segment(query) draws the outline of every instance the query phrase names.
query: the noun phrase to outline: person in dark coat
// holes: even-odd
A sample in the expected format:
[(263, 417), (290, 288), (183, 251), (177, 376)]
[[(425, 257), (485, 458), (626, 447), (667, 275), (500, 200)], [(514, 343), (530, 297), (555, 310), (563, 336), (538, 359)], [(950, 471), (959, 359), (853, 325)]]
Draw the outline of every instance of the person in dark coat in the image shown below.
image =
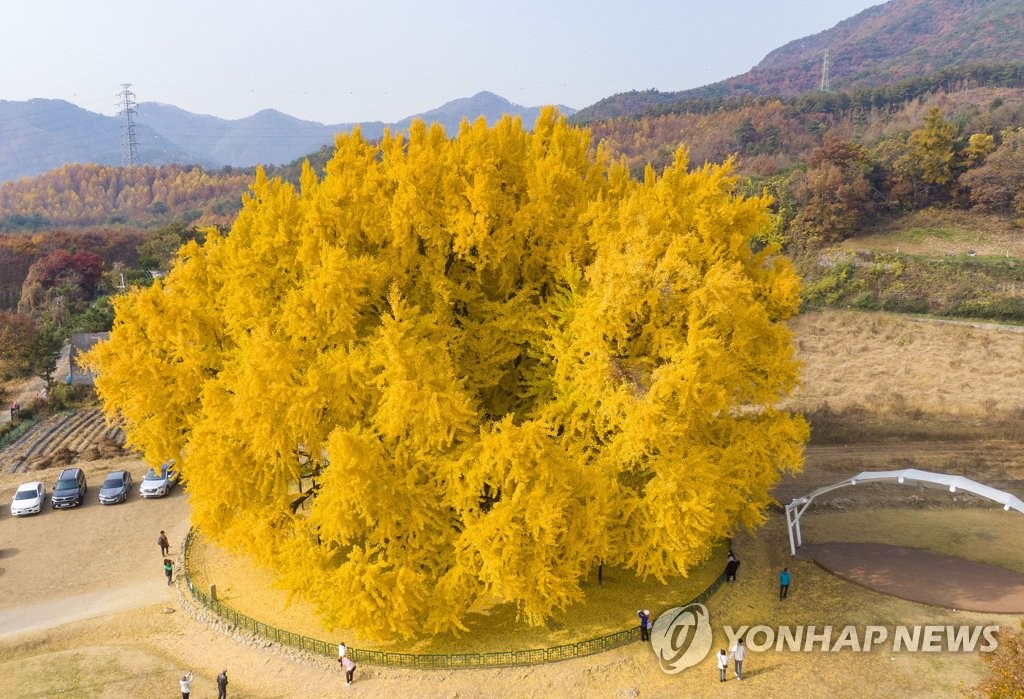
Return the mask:
[(737, 571), (740, 565), (740, 561), (735, 556), (732, 550), (730, 550), (727, 561), (727, 565), (725, 570), (726, 576), (726, 580), (729, 582), (735, 582)]
[(228, 683), (228, 679), (226, 673), (226, 669), (223, 669), (216, 679), (218, 690), (218, 699), (226, 699), (226, 690)]

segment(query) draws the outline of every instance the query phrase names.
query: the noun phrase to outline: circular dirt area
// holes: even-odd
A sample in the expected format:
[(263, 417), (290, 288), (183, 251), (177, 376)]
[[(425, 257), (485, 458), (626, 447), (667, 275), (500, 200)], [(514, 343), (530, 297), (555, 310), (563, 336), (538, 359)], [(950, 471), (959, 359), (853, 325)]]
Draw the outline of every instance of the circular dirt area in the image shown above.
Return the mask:
[(926, 550), (875, 543), (830, 543), (806, 545), (800, 550), (825, 569), (844, 579), (902, 599), (958, 610), (993, 613), (1024, 613), (1024, 574), (997, 566), (934, 553)]

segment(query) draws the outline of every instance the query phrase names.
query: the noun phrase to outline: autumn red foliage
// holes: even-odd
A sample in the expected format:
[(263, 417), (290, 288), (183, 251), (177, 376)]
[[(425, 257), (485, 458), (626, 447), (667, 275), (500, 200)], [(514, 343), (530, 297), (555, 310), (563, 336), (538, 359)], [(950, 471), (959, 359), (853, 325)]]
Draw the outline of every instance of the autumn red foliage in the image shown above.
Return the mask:
[(97, 254), (84, 250), (73, 253), (63, 249), (57, 249), (34, 264), (30, 270), (29, 279), (37, 282), (44, 288), (51, 288), (70, 281), (78, 285), (87, 296), (91, 296), (95, 291), (103, 273), (103, 261)]

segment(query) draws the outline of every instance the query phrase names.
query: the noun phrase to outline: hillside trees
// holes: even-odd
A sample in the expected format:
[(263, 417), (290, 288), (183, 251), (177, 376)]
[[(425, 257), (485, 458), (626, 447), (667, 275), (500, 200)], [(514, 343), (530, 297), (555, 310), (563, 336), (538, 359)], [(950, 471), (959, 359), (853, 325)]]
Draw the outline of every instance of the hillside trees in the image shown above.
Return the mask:
[(103, 272), (103, 260), (96, 254), (89, 251), (80, 251), (73, 253), (63, 249), (59, 249), (38, 260), (31, 266), (24, 283), (18, 308), (19, 312), (46, 319), (50, 323), (62, 324), (70, 315), (83, 309), (94, 297)]
[[(73, 225), (82, 226), (108, 223), (116, 219), (142, 221), (168, 214), (178, 218), (200, 216), (199, 209), (220, 198), (238, 199), (252, 175), (232, 170), (215, 174), (207, 173), (200, 168), (176, 166), (123, 168), (92, 164), (70, 164), (35, 177), (5, 182), (0, 187), (0, 228), (5, 222), (8, 228), (21, 221), (23, 229), (34, 221), (42, 221), (52, 226)], [(205, 223), (227, 223), (227, 217), (218, 215), (211, 210), (205, 213)]]
[(0, 378), (6, 379), (14, 376), (21, 375), (30, 371), (30, 348), (36, 333), (36, 327), (31, 317), (8, 311), (0, 310)]
[(198, 229), (187, 226), (184, 222), (176, 221), (155, 231), (143, 242), (138, 246), (139, 258), (139, 265), (144, 269), (167, 271), (170, 266), (176, 252), (183, 244), (192, 240), (202, 240), (204, 234)]
[(823, 146), (811, 153), (806, 172), (794, 178), (793, 188), (797, 211), (793, 224), (795, 238), (806, 244), (817, 245), (836, 242), (845, 238), (871, 218), (874, 211), (874, 198), (876, 194), (872, 179), (877, 178), (876, 167), (866, 149), (855, 143), (837, 138), (828, 138)]
[(28, 345), (26, 357), (31, 373), (43, 379), (48, 391), (52, 389), (54, 384), (54, 375), (61, 351), (67, 339), (67, 333), (55, 324), (51, 323), (37, 325)]
[(920, 180), (929, 185), (943, 186), (949, 184), (953, 178), (954, 160), (954, 145), (956, 137), (955, 127), (944, 119), (943, 110), (934, 106), (925, 117), (925, 123), (923, 127), (912, 132), (910, 139), (910, 154)]
[(449, 140), (440, 127), (414, 123), (407, 138), (388, 134), (375, 146), (356, 134), (340, 136), (322, 182), (306, 167), (299, 189), (259, 174), (231, 232), (185, 244), (167, 278), (116, 299), (115, 329), (90, 357), (106, 412), (123, 416), (129, 441), (152, 463), (177, 458), (188, 487), (194, 524), (219, 543), (275, 568), (281, 585), (314, 603), (326, 622), (381, 638), (462, 630), (469, 609), (478, 602), (515, 604), (525, 620), (535, 624), (582, 597), (581, 580), (602, 561), (664, 580), (706, 559), (718, 539), (761, 522), (778, 474), (799, 468), (807, 424), (775, 407), (798, 379), (787, 319), (798, 310), (798, 277), (771, 246), (754, 253), (750, 239), (768, 228), (768, 199), (736, 197), (729, 166), (708, 165), (690, 172), (684, 149), (660, 177), (650, 167), (639, 182), (549, 109), (530, 134), (509, 117), (490, 128), (480, 119)]
[(1002, 141), (997, 149), (979, 167), (966, 171), (960, 178), (960, 182), (969, 190), (971, 202), (980, 209), (1005, 214), (1010, 214), (1020, 217), (1024, 216), (1024, 129), (1009, 130), (1002, 135)]

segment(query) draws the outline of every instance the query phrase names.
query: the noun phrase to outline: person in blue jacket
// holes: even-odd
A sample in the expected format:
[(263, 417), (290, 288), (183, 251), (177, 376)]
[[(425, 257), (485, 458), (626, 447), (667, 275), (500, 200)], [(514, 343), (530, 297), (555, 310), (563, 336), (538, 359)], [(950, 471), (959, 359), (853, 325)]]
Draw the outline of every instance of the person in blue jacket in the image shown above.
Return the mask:
[(637, 610), (637, 614), (639, 621), (640, 627), (641, 641), (649, 641), (649, 620), (650, 614), (649, 610), (643, 609), (645, 610)]

